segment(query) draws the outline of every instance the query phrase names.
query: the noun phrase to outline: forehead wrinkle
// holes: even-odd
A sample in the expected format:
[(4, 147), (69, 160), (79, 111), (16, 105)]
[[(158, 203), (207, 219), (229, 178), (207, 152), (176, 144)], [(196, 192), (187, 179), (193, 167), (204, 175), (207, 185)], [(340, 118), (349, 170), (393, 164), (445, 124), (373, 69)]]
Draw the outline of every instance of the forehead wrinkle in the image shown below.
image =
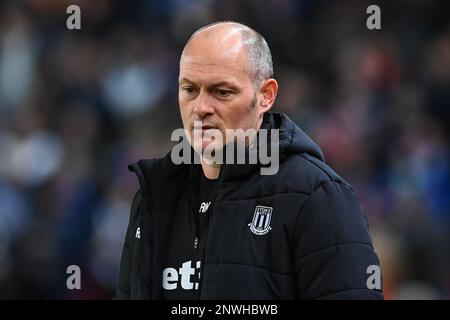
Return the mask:
[(210, 67), (214, 68), (214, 72), (223, 73), (221, 74), (225, 74), (228, 72), (223, 72), (224, 68), (226, 71), (226, 69), (235, 71), (239, 71), (246, 72), (245, 68), (234, 67), (234, 64), (231, 63), (227, 65), (222, 65), (215, 63), (205, 63), (189, 62), (185, 62), (184, 66), (180, 67), (180, 69), (191, 69), (195, 71), (205, 72), (200, 68), (205, 67)]
[(233, 86), (236, 87), (241, 87), (241, 86), (237, 80), (225, 74), (225, 77), (220, 77), (212, 76), (211, 78), (205, 79), (198, 79), (195, 77), (182, 76), (178, 79), (180, 84), (183, 82), (188, 82), (197, 85), (215, 86), (228, 84)]

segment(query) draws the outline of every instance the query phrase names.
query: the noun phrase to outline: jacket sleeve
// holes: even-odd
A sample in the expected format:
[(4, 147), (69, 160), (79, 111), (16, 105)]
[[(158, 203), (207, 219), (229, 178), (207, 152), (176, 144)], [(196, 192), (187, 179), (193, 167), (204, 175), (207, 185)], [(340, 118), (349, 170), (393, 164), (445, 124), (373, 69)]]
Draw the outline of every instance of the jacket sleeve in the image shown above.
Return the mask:
[(293, 261), (296, 278), (297, 299), (383, 299), (379, 259), (375, 253), (369, 233), (367, 220), (351, 188), (345, 184), (329, 181), (323, 183), (315, 190), (304, 204), (295, 222), (294, 237)]
[(132, 202), (130, 213), (130, 217), (121, 256), (120, 265), (119, 276), (115, 294), (113, 298), (115, 300), (121, 300), (130, 299), (130, 277), (132, 265), (132, 256), (134, 241), (135, 232), (138, 225), (138, 217), (139, 207), (141, 203), (141, 192), (142, 191), (138, 190), (135, 195)]

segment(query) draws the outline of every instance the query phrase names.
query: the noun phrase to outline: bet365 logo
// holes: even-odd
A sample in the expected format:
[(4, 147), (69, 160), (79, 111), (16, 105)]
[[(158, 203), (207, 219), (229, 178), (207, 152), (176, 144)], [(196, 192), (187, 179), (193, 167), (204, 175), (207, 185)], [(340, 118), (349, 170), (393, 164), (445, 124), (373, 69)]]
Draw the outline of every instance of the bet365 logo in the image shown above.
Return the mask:
[(196, 261), (193, 267), (192, 260), (182, 263), (182, 266), (178, 270), (174, 268), (169, 267), (164, 269), (162, 276), (162, 285), (165, 290), (174, 290), (178, 288), (178, 285), (181, 285), (181, 288), (185, 290), (198, 290), (200, 278), (200, 273), (201, 261)]

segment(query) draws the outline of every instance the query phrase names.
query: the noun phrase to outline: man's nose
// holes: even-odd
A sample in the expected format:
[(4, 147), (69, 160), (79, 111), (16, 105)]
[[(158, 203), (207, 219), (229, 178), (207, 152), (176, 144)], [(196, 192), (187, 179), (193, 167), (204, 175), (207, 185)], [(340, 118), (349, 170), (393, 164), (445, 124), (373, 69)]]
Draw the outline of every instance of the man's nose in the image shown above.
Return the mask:
[(203, 118), (208, 115), (214, 113), (214, 108), (212, 99), (207, 95), (209, 94), (201, 93), (197, 98), (195, 102), (194, 110), (193, 111), (196, 116), (200, 118)]

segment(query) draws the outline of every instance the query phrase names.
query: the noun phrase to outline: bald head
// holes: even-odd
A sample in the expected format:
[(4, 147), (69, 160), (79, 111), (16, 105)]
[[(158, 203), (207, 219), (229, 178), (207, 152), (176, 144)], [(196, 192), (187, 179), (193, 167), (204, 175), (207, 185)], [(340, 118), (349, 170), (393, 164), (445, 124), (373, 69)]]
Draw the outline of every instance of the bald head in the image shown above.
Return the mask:
[(236, 22), (218, 22), (202, 27), (192, 34), (185, 46), (183, 50), (182, 56), (187, 52), (192, 45), (199, 45), (204, 46), (204, 50), (217, 50), (219, 54), (224, 53), (232, 56), (236, 54), (242, 53), (246, 55), (246, 69), (248, 69), (250, 78), (257, 84), (266, 79), (273, 77), (273, 67), (271, 53), (266, 41), (259, 33), (247, 26)]

